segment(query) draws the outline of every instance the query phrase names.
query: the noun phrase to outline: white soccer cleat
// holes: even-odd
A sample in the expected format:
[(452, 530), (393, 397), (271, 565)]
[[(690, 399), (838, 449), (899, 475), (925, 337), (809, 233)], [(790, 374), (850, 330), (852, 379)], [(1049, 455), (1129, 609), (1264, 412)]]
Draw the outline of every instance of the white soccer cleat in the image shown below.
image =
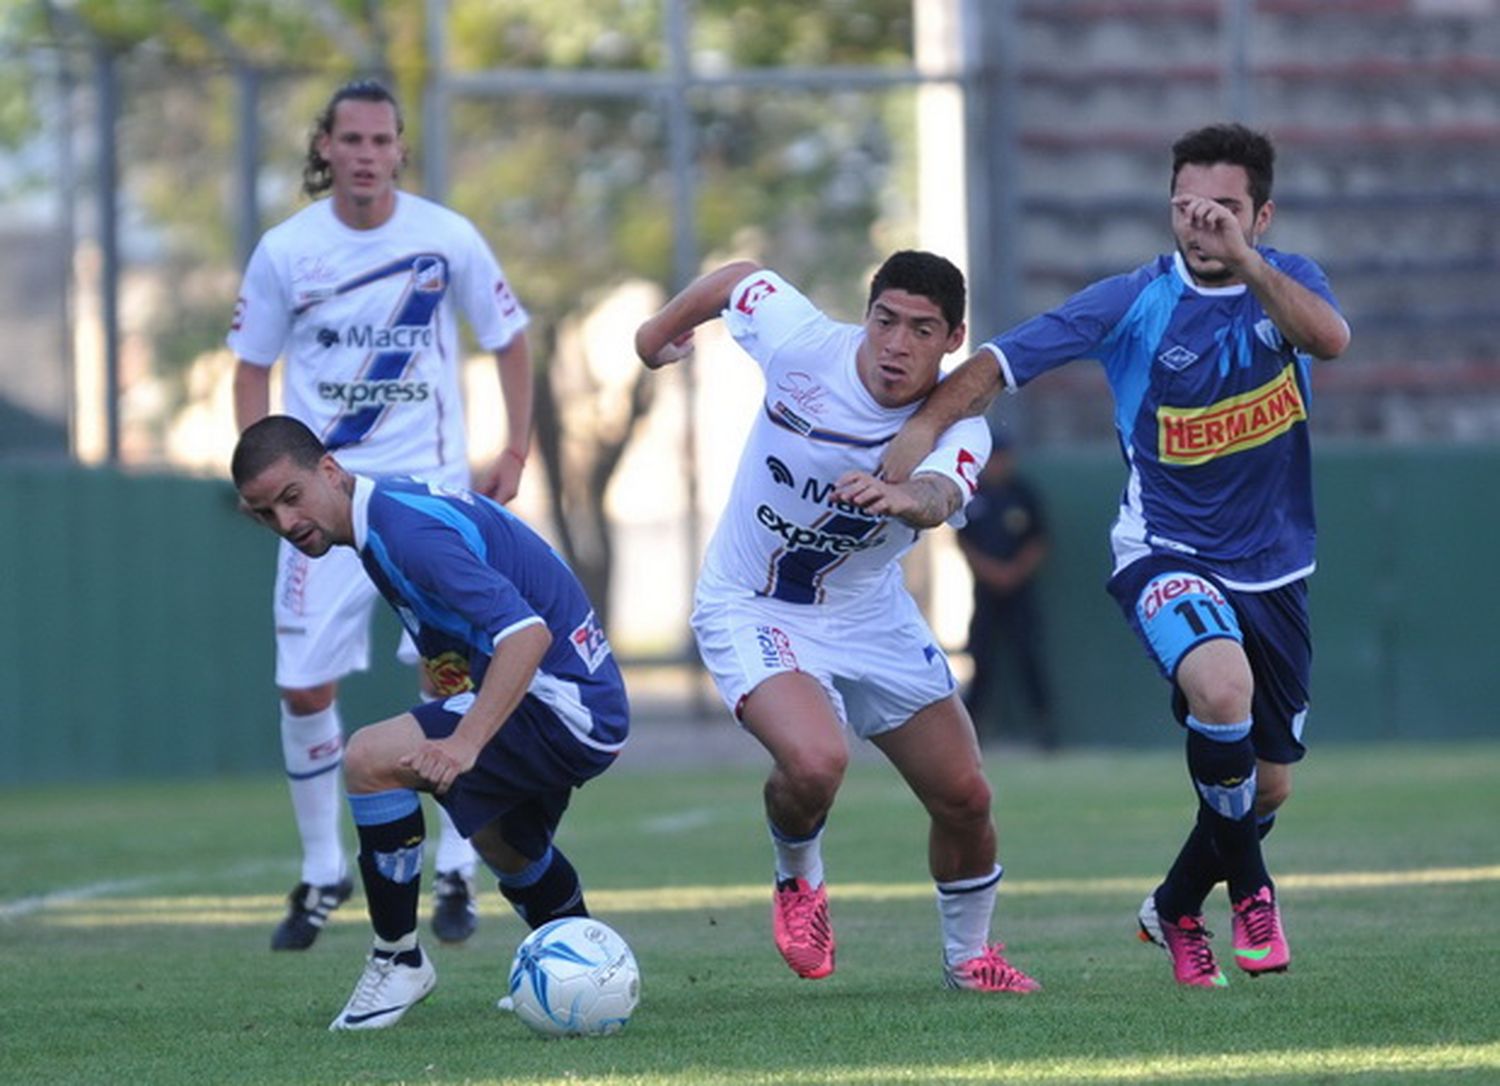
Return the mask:
[(419, 949), (421, 963), (415, 966), (399, 964), (391, 957), (379, 956), (372, 952), (346, 1006), (330, 1025), (330, 1031), (378, 1029), (395, 1025), (406, 1011), (426, 997), (436, 985), (436, 973), (429, 957)]

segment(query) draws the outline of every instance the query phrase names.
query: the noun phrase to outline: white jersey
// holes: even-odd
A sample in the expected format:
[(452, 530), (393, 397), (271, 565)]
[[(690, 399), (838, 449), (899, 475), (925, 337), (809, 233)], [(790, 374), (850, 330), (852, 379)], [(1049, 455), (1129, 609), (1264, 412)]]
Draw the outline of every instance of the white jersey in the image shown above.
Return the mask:
[(460, 388), (459, 347), (454, 301), (467, 318), (481, 348), (500, 350), (527, 326), (528, 315), (509, 288), (499, 264), (475, 227), (465, 217), (421, 197), (398, 191), (394, 213), (386, 223), (369, 231), (350, 228), (335, 216), (331, 199), (321, 199), (265, 233), (249, 261), (227, 343), (241, 360), (265, 367), (285, 356), (284, 410), (309, 425), (350, 471), (374, 475), (403, 472), (466, 484), (468, 476), (466, 437)]
[[(899, 558), (915, 544), (919, 532), (898, 519), (878, 517), (831, 497), (835, 481), (849, 470), (875, 471), (888, 443), (921, 403), (888, 409), (877, 402), (857, 375), (856, 354), (865, 337), (864, 326), (833, 321), (779, 275), (761, 269), (735, 285), (723, 317), (732, 336), (763, 367), (767, 393), (743, 452), (725, 512), (707, 550), (700, 593), (747, 593), (796, 604), (857, 604), (901, 585)], [(992, 445), (988, 428), (981, 419), (966, 419), (947, 430), (915, 472), (935, 472), (955, 481), (967, 505)]]

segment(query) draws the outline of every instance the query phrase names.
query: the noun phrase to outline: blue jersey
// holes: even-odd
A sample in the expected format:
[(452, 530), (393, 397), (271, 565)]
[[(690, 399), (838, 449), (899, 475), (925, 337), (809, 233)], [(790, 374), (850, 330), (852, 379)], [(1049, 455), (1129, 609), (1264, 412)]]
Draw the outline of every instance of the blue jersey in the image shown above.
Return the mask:
[(628, 728), (628, 706), (621, 674), (589, 600), (565, 561), (529, 527), (497, 503), (467, 491), (446, 489), (410, 479), (371, 480), (357, 475), (353, 507), (355, 544), (370, 578), (410, 632), (438, 694), (447, 696), (478, 687), (501, 639), (528, 625), (544, 624), (553, 637), (527, 692), (549, 708), (578, 740), (596, 749), (614, 751), (624, 743)]
[[(1288, 343), (1246, 285), (1212, 288), (1196, 286), (1178, 254), (1164, 255), (1130, 273), (1100, 280), (1049, 312), (1030, 319), (986, 344), (998, 355), (1008, 384), (1018, 388), (1038, 375), (1074, 359), (1093, 358), (1102, 363), (1115, 399), (1115, 426), (1129, 472), (1111, 539), (1116, 571), (1150, 553), (1190, 555), (1238, 590), (1266, 590), (1307, 575), (1314, 569), (1315, 528), (1311, 487), (1308, 420), (1310, 358)], [(1258, 250), (1271, 265), (1338, 308), (1321, 268), (1306, 258), (1265, 248)]]

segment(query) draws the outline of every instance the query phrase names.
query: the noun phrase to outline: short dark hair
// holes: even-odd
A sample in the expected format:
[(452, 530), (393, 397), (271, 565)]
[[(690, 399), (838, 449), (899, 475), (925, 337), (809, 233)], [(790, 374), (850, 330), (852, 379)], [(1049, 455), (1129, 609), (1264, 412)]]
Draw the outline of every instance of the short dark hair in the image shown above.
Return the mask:
[(1179, 172), (1184, 165), (1209, 165), (1224, 163), (1241, 166), (1247, 173), (1249, 195), (1256, 211), (1270, 199), (1274, 180), (1275, 149), (1268, 136), (1237, 123), (1221, 123), (1207, 126), (1188, 132), (1176, 141), (1172, 148), (1173, 162), (1171, 179), (1173, 190)]
[(247, 427), (240, 436), (232, 455), (231, 472), (237, 490), (254, 479), (283, 458), (290, 458), (297, 467), (308, 469), (316, 467), (328, 450), (310, 428), (300, 421), (288, 415), (270, 415)]
[(867, 313), (880, 295), (887, 290), (896, 289), (927, 298), (937, 305), (951, 332), (963, 323), (966, 304), (966, 288), (964, 274), (946, 258), (926, 251), (902, 250), (893, 254), (881, 265), (872, 278), (867, 305)]
[(393, 93), (382, 83), (374, 79), (360, 79), (345, 83), (336, 90), (316, 119), (309, 137), (307, 153), (303, 169), (303, 192), (310, 197), (317, 197), (332, 187), (332, 175), (329, 163), (318, 151), (317, 146), (321, 137), (331, 135), (337, 107), (342, 101), (353, 100), (389, 104), (394, 111), (398, 136), (404, 132), (404, 121), (400, 105)]

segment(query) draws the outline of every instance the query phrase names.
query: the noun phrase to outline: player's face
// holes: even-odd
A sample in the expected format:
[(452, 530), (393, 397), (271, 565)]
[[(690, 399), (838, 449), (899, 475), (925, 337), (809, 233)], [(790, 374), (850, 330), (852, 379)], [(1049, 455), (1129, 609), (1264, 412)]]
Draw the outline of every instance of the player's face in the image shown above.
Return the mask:
[(392, 198), (405, 151), (397, 126), (396, 112), (391, 103), (346, 99), (335, 106), (331, 131), (319, 138), (319, 153), (330, 165), (334, 197), (358, 207), (377, 205)]
[(240, 488), (241, 505), (247, 513), (310, 557), (320, 557), (338, 543), (353, 543), (352, 519), (349, 498), (342, 485), (343, 473), (331, 456), (325, 456), (315, 468), (301, 468), (289, 457), (283, 457)]
[[(1218, 204), (1232, 214), (1247, 245), (1252, 246), (1269, 224), (1273, 209), (1270, 201), (1256, 209), (1250, 196), (1248, 175), (1244, 167), (1231, 163), (1191, 164), (1179, 168), (1172, 190), (1172, 196), (1198, 196)], [(1208, 286), (1227, 283), (1233, 274), (1221, 258), (1204, 253), (1185, 214), (1174, 204), (1172, 212), (1172, 227), (1177, 246), (1194, 278), (1200, 283)]]
[(874, 300), (865, 319), (866, 339), (857, 356), (857, 368), (862, 381), (877, 402), (886, 407), (900, 407), (924, 397), (937, 383), (942, 359), (963, 342), (964, 324), (950, 329), (937, 304), (927, 297), (889, 288)]

